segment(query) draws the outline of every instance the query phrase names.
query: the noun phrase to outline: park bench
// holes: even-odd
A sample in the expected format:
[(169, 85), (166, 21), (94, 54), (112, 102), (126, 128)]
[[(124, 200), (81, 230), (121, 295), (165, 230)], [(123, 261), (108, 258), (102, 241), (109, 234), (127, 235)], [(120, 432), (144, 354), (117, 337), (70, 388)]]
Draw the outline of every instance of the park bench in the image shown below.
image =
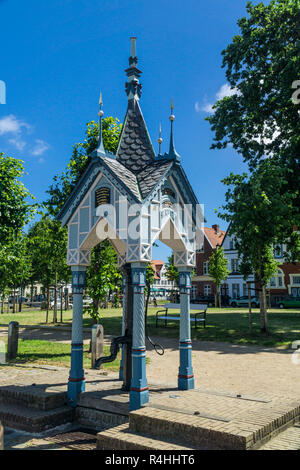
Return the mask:
[[(197, 324), (202, 321), (204, 329), (206, 325), (207, 304), (190, 304), (190, 321), (194, 323), (195, 328), (197, 328)], [(180, 314), (169, 314), (169, 310), (175, 309), (180, 310), (180, 304), (174, 303), (168, 303), (164, 305), (164, 309), (156, 311), (156, 328), (158, 325), (158, 320), (165, 320), (165, 326), (167, 326), (168, 320), (176, 321), (180, 321)]]

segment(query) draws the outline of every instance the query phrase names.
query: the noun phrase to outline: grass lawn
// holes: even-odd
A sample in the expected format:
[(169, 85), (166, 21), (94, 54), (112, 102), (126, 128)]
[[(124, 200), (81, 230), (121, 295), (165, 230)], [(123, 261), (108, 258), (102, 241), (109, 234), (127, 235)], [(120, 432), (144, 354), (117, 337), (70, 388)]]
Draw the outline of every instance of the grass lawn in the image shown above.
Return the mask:
[[(249, 336), (248, 327), (248, 316), (247, 309), (218, 308), (209, 308), (207, 316), (207, 325), (205, 329), (200, 325), (197, 331), (192, 326), (192, 339), (199, 339), (213, 341), (223, 341), (238, 344), (248, 344), (268, 346), (282, 346), (289, 347), (292, 341), (300, 339), (300, 309), (273, 309), (269, 310), (268, 316), (270, 335), (268, 336), (261, 335), (259, 329), (259, 313), (258, 309), (254, 309), (253, 318), (253, 334)], [(45, 312), (40, 310), (32, 311), (25, 310), (21, 313), (0, 315), (0, 324), (6, 324), (13, 320), (17, 321), (21, 324), (45, 324)], [(178, 338), (179, 332), (179, 322), (169, 322), (167, 327), (163, 327), (163, 322), (161, 322), (159, 327), (155, 329), (155, 313), (158, 308), (149, 308), (148, 321), (148, 331), (150, 335), (172, 337)], [(122, 313), (121, 309), (109, 309), (102, 310), (103, 317), (101, 322), (104, 327), (105, 334), (113, 335), (117, 335), (121, 334), (121, 317)], [(72, 311), (64, 312), (64, 325), (71, 324), (72, 316)], [(92, 327), (92, 320), (86, 312), (83, 317), (83, 323), (85, 327)], [(50, 312), (50, 320), (53, 316)]]
[[(70, 366), (71, 345), (57, 342), (50, 342), (42, 340), (19, 340), (18, 355), (15, 361), (10, 361), (10, 363), (22, 363), (43, 364), (47, 364), (63, 366)], [(102, 368), (118, 372), (120, 364), (120, 353), (119, 353), (116, 360), (110, 363), (103, 364)], [(84, 345), (84, 368), (87, 369), (91, 367), (91, 355), (88, 351), (89, 349), (89, 345)], [(108, 346), (104, 346), (104, 354), (109, 356), (110, 352)]]

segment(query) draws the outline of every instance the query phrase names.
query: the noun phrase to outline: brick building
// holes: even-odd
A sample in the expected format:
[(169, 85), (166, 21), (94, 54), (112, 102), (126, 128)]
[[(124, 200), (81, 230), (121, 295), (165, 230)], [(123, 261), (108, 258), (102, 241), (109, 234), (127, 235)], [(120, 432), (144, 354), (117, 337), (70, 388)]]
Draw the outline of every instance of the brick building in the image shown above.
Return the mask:
[(221, 245), (226, 232), (220, 229), (219, 225), (215, 224), (211, 227), (203, 227), (204, 234), (203, 251), (196, 254), (196, 271), (193, 277), (192, 281), (192, 285), (191, 296), (192, 300), (200, 296), (213, 296), (215, 293), (215, 287), (214, 283), (212, 279), (208, 273), (208, 261), (213, 252), (216, 248), (217, 245)]

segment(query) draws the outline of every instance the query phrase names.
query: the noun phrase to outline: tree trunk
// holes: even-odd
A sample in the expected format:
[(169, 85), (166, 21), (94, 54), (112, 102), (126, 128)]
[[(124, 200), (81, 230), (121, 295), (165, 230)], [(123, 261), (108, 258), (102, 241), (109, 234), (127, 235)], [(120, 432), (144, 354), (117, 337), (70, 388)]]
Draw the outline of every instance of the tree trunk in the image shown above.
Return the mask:
[(251, 302), (252, 304), (251, 297), (251, 284), (248, 284), (248, 297), (249, 315), (249, 333), (252, 334), (252, 307)]
[(31, 285), (30, 296), (30, 300), (32, 304), (33, 301), (33, 281), (31, 281)]
[(1, 314), (4, 314), (4, 295), (2, 295), (1, 302)]
[(13, 292), (13, 313), (15, 313), (15, 303), (16, 305), (15, 299), (16, 301), (15, 296), (16, 294), (14, 293), (16, 292), (14, 287)]
[(55, 278), (54, 295), (54, 300), (53, 317), (53, 323), (57, 323), (57, 271), (55, 274)]
[(260, 294), (260, 318), (261, 332), (265, 334), (268, 334), (267, 316), (266, 299), (266, 287), (264, 282), (259, 283), (261, 287)]
[(60, 294), (61, 303), (60, 310), (60, 322), (63, 323), (63, 288), (61, 285)]
[(47, 293), (46, 308), (46, 323), (48, 323), (49, 311), (49, 306), (50, 290), (48, 285), (47, 288)]
[(69, 307), (69, 299), (68, 292), (68, 288), (65, 289), (66, 291), (64, 295), (65, 306), (65, 310), (67, 311)]

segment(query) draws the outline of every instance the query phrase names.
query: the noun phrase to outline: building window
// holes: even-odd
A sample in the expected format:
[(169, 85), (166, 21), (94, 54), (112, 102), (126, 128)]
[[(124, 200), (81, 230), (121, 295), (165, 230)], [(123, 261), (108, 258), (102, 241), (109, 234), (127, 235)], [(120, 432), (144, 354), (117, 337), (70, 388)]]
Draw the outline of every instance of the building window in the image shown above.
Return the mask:
[(162, 191), (162, 195), (165, 195), (170, 196), (174, 199), (175, 199), (175, 195), (174, 191), (173, 191), (169, 188), (164, 188)]
[(238, 272), (239, 267), (238, 264), (238, 259), (231, 259), (231, 272)]
[(232, 240), (230, 240), (230, 250), (234, 250), (234, 241)]
[(95, 191), (95, 207), (97, 207), (104, 204), (110, 204), (110, 189), (106, 187), (101, 187), (103, 188), (100, 188)]
[(211, 295), (211, 286), (209, 285), (204, 285), (204, 295), (207, 296)]
[(277, 258), (282, 258), (283, 256), (283, 246), (281, 245), (278, 245), (274, 246), (274, 257)]
[(300, 276), (292, 276), (293, 284), (294, 285), (300, 285)]
[(203, 275), (207, 275), (209, 271), (208, 268), (209, 270), (209, 265), (208, 261), (204, 262), (203, 263)]
[(232, 284), (232, 297), (235, 298), (239, 297), (240, 295), (240, 285), (238, 284)]
[(243, 296), (247, 296), (248, 294), (248, 287), (246, 283), (243, 283)]
[(197, 287), (196, 285), (192, 285), (191, 290), (191, 299), (195, 299), (197, 294)]
[(284, 288), (284, 275), (282, 270), (280, 269), (278, 269), (277, 274), (271, 278), (267, 286), (268, 288), (272, 289)]

